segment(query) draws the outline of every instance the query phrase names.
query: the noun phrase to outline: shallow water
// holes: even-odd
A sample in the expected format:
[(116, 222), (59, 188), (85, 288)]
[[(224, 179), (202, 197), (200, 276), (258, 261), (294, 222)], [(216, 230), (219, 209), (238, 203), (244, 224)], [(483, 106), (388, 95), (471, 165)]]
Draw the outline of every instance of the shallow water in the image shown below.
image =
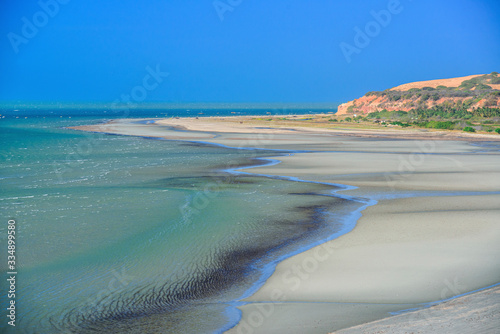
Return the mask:
[[(240, 316), (233, 302), (252, 291), (271, 274), (275, 261), (342, 228), (340, 217), (357, 208), (359, 204), (344, 198), (316, 195), (332, 192), (333, 186), (298, 182), (224, 172), (237, 167), (264, 163), (256, 157), (276, 156), (277, 152), (239, 150), (189, 143), (84, 133), (60, 128), (67, 125), (87, 124), (98, 119), (83, 118), (67, 120), (51, 119), (2, 120), (2, 166), (0, 204), (5, 222), (0, 228), (4, 236), (8, 217), (17, 220), (18, 312), (17, 332), (36, 333), (60, 332), (75, 333), (98, 332), (218, 332), (235, 324)], [(8, 302), (2, 295), (2, 307)], [(2, 332), (8, 329), (2, 321)], [(1, 270), (7, 271), (3, 260)]]

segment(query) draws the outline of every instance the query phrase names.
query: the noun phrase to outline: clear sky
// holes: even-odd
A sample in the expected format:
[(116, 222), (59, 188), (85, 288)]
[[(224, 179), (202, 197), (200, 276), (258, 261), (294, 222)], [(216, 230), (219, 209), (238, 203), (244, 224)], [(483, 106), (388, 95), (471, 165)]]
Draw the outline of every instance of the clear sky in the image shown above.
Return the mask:
[(2, 0), (0, 6), (0, 101), (93, 102), (111, 102), (133, 92), (138, 101), (157, 102), (343, 102), (358, 97), (371, 90), (381, 90), (409, 82), (500, 71), (500, 0), (399, 0), (351, 0), (347, 1), (319, 0), (113, 0), (44, 0), (38, 1)]

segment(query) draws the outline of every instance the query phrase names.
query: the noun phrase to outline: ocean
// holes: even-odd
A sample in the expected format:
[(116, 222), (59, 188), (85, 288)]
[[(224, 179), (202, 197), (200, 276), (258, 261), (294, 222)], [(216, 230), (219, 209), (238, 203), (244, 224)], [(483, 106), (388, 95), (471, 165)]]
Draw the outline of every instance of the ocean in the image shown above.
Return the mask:
[[(83, 116), (70, 113), (56, 117), (48, 113), (26, 118), (7, 117), (0, 120), (1, 151), (0, 204), (3, 219), (0, 225), (2, 249), (7, 249), (8, 219), (16, 221), (16, 331), (3, 320), (0, 325), (1, 332), (24, 333), (214, 333), (221, 332), (235, 325), (240, 317), (239, 300), (251, 294), (271, 275), (277, 262), (324, 240), (345, 228), (344, 218), (362, 205), (345, 197), (330, 195), (337, 189), (331, 185), (301, 182), (291, 179), (246, 174), (244, 168), (271, 163), (287, 152), (234, 149), (199, 143), (79, 132), (65, 127), (106, 121), (102, 116)], [(2, 310), (8, 308), (7, 283), (2, 279)], [(8, 276), (6, 252), (0, 265), (3, 275)], [(154, 117), (159, 115), (144, 113), (135, 117)]]

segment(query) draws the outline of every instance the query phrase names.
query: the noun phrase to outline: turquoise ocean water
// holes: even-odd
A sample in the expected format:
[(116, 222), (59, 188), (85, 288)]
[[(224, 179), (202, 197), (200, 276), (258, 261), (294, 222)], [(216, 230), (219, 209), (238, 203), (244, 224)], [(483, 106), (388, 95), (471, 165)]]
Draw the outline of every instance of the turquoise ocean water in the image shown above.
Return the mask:
[[(342, 229), (341, 218), (361, 205), (344, 198), (318, 195), (331, 193), (333, 186), (227, 172), (239, 167), (270, 163), (260, 157), (276, 157), (280, 152), (240, 150), (195, 143), (87, 133), (64, 129), (68, 126), (101, 122), (102, 117), (41, 117), (0, 119), (1, 157), (0, 194), (2, 249), (6, 249), (7, 220), (16, 219), (16, 290), (17, 322), (15, 332), (4, 320), (0, 324), (1, 332), (30, 333), (105, 333), (112, 332), (135, 333), (201, 333), (220, 332), (236, 324), (240, 316), (235, 301), (255, 290), (272, 272), (276, 262)], [(6, 282), (2, 279), (2, 310), (7, 308)], [(7, 260), (5, 251), (0, 267), (6, 278)]]

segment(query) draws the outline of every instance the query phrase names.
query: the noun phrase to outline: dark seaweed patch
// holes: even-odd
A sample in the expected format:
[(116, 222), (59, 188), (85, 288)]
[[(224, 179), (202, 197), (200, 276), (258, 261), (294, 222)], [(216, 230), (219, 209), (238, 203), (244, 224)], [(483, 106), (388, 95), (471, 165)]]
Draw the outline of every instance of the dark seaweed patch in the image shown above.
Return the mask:
[(114, 300), (110, 303), (98, 303), (97, 307), (90, 307), (86, 309), (72, 309), (63, 317), (63, 321), (59, 323), (51, 319), (52, 325), (59, 331), (65, 333), (102, 333), (125, 332), (139, 332), (143, 330), (136, 327), (141, 323), (139, 319), (161, 314), (168, 326), (177, 327), (179, 321), (178, 312), (190, 306), (213, 302), (209, 298), (217, 296), (237, 282), (244, 282), (249, 284), (258, 278), (260, 272), (255, 268), (262, 267), (264, 258), (271, 260), (280, 254), (283, 249), (302, 240), (309, 238), (326, 225), (322, 212), (328, 208), (320, 205), (299, 208), (306, 211), (308, 218), (297, 222), (282, 221), (274, 222), (275, 226), (289, 226), (294, 228), (285, 228), (283, 233), (277, 234), (275, 239), (271, 237), (254, 243), (250, 246), (241, 247), (222, 254), (213, 253), (208, 255), (211, 259), (211, 264), (209, 268), (201, 268), (195, 264), (185, 269), (184, 273), (189, 271), (191, 279), (187, 280), (180, 278), (186, 275), (181, 275), (170, 277), (169, 281), (160, 287), (145, 286), (126, 295), (114, 296)]
[(140, 185), (140, 187), (155, 188), (165, 189), (166, 188), (191, 189), (204, 189), (208, 185), (212, 184), (223, 185), (243, 185), (256, 184), (257, 182), (250, 177), (242, 176), (230, 176), (218, 174), (218, 175), (207, 176), (189, 177), (178, 177), (166, 178)]

